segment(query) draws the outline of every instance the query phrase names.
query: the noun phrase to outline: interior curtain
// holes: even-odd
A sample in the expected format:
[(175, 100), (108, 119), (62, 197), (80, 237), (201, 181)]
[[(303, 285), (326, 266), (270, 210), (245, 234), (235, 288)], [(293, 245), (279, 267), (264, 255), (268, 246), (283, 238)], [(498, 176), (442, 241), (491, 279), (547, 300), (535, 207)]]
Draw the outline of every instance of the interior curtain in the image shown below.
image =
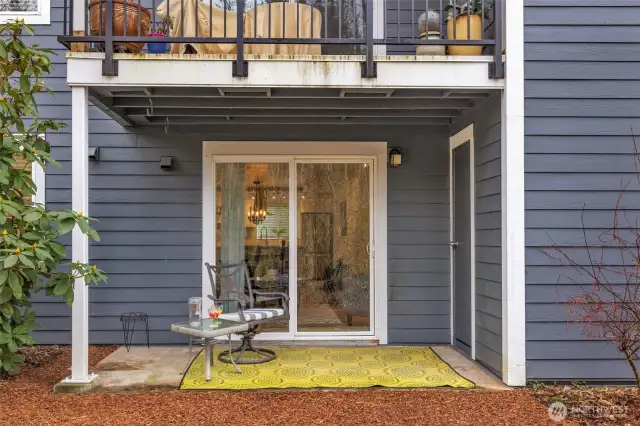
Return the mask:
[[(221, 209), (221, 236), (220, 259), (221, 265), (231, 265), (243, 263), (245, 259), (245, 193), (246, 165), (242, 163), (225, 163), (219, 165), (220, 171)], [(236, 291), (242, 296), (245, 285), (245, 278), (243, 274), (237, 274), (235, 281)], [(236, 310), (234, 304), (228, 303), (223, 306), (224, 312), (231, 312)], [(230, 296), (226, 294), (222, 298)]]

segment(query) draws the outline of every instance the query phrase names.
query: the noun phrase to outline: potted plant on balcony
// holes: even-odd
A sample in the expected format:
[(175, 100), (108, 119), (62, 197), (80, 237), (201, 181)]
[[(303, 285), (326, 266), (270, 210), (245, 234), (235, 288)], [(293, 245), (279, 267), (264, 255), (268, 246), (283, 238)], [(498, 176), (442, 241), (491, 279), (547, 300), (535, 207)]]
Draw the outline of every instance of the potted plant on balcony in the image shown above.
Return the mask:
[[(459, 5), (455, 5), (451, 3), (444, 8), (447, 13), (447, 38), (450, 40), (483, 40), (483, 27), (482, 16), (488, 18), (489, 8), (485, 7), (485, 1), (481, 0), (470, 0)], [(482, 46), (448, 46), (449, 55), (460, 56), (477, 56), (482, 54)]]
[[(419, 17), (418, 22), (419, 39), (422, 40), (426, 39), (431, 40), (440, 40), (442, 37), (440, 29), (441, 29), (441, 22), (440, 13), (433, 10), (429, 10), (428, 13), (424, 13)], [(446, 51), (446, 45), (418, 45), (416, 48), (416, 55), (445, 55)]]
[[(143, 36), (148, 33), (151, 26), (151, 14), (148, 9), (135, 2), (126, 0), (113, 0), (113, 9), (112, 32), (113, 36), (127, 36), (134, 37)], [(89, 4), (91, 26), (91, 35), (105, 36), (106, 32), (107, 23), (106, 4), (106, 0), (92, 0)], [(144, 46), (144, 42), (114, 42), (114, 50), (129, 53), (139, 53)]]
[[(149, 37), (155, 37), (162, 38), (168, 36), (171, 29), (173, 29), (173, 19), (169, 16), (165, 16), (160, 23), (156, 23), (153, 25), (149, 34)], [(162, 54), (167, 52), (167, 43), (163, 42), (147, 42), (147, 48), (149, 53)]]

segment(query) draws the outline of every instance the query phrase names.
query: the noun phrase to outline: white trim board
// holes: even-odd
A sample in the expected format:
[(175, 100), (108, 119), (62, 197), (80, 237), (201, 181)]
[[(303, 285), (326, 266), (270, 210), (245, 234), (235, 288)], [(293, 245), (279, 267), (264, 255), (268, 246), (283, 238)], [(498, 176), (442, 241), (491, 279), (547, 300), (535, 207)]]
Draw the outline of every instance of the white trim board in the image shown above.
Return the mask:
[(30, 25), (49, 25), (51, 22), (51, 0), (38, 0), (38, 6), (37, 11), (32, 12), (22, 11), (8, 11), (0, 12), (0, 22), (2, 24), (14, 21), (17, 19), (24, 19), (24, 23)]
[[(470, 149), (470, 161), (469, 165), (470, 171), (470, 209), (469, 213), (470, 217), (470, 244), (472, 248), (470, 257), (471, 301), (471, 359), (476, 360), (476, 338), (475, 299), (476, 287), (475, 283), (476, 279), (475, 274), (475, 253), (476, 249), (475, 238), (475, 157), (474, 127), (473, 123), (450, 138), (449, 153), (449, 177), (450, 181), (449, 196), (450, 215), (449, 219), (450, 231), (450, 241), (454, 241), (454, 214), (453, 191), (453, 150), (468, 142)], [(451, 295), (450, 310), (451, 345), (455, 345), (454, 328), (454, 252), (453, 246), (450, 246), (450, 291)]]
[[(374, 24), (373, 35), (375, 39), (381, 39), (385, 38), (386, 29), (385, 14), (385, 0), (375, 0), (373, 3), (373, 12)], [(385, 56), (387, 51), (386, 45), (374, 45), (374, 56)]]
[[(203, 141), (203, 262), (215, 258), (215, 202), (214, 185), (215, 167), (214, 156), (216, 161), (245, 161), (252, 158), (256, 161), (267, 162), (293, 162), (297, 160), (312, 161), (322, 158), (323, 163), (328, 158), (332, 161), (357, 161), (366, 158), (371, 160), (373, 165), (372, 185), (376, 192), (372, 198), (373, 237), (371, 255), (374, 280), (375, 284), (374, 293), (375, 303), (373, 319), (373, 333), (335, 333), (334, 337), (326, 334), (300, 333), (294, 336), (291, 332), (287, 333), (284, 339), (307, 340), (313, 339), (328, 340), (356, 340), (377, 341), (381, 344), (388, 343), (387, 316), (387, 220), (387, 190), (386, 186), (387, 160), (387, 142), (217, 142)], [(207, 296), (210, 292), (209, 279), (203, 264), (202, 289), (203, 302), (207, 303)], [(262, 334), (264, 340), (282, 340), (284, 335)], [(292, 271), (295, 272), (295, 256), (290, 256)], [(290, 206), (296, 205), (291, 201), (296, 195), (295, 191), (290, 191)], [(294, 176), (290, 176), (290, 183), (295, 184)], [(295, 297), (295, 285), (291, 297)], [(290, 214), (295, 214), (294, 209), (290, 209)], [(295, 320), (294, 311), (291, 318)], [(246, 156), (249, 151), (252, 156)]]
[(36, 187), (36, 192), (32, 198), (34, 203), (45, 205), (46, 203), (46, 180), (45, 171), (39, 163), (35, 162), (32, 165), (32, 179)]
[(525, 249), (525, 198), (524, 149), (525, 145), (524, 130), (524, 0), (505, 0), (505, 22), (506, 26), (505, 39), (508, 43), (507, 52), (505, 87), (502, 98), (501, 163), (502, 254), (502, 367), (503, 381), (509, 386), (526, 386), (526, 344)]
[[(34, 161), (35, 162), (30, 163), (31, 169), (31, 178), (36, 187), (36, 193), (32, 197), (32, 202), (38, 204), (45, 205), (46, 197), (46, 180), (45, 171), (39, 163)], [(43, 133), (37, 136), (42, 139), (46, 139), (46, 135)], [(21, 136), (21, 134), (16, 134), (13, 136)]]
[[(36, 192), (33, 197), (33, 202), (45, 206), (46, 204), (46, 178), (45, 171), (41, 165), (37, 162), (33, 162), (31, 166), (32, 168), (32, 180), (36, 186)], [(39, 134), (39, 138), (46, 139), (46, 134)]]
[[(289, 87), (359, 88), (482, 89), (503, 89), (503, 80), (489, 79), (490, 57), (469, 57), (461, 59), (448, 59), (453, 57), (426, 57), (433, 60), (394, 60), (392, 56), (385, 60), (377, 61), (377, 78), (363, 78), (361, 74), (361, 57), (311, 57), (305, 61), (300, 58), (280, 59), (247, 59), (249, 64), (249, 76), (244, 78), (232, 77), (232, 59), (211, 58), (205, 61), (207, 55), (194, 55), (200, 60), (191, 60), (179, 55), (117, 55), (119, 71), (118, 76), (102, 76), (102, 54), (91, 53), (80, 56), (76, 54), (67, 54), (67, 81), (69, 85), (157, 87), (258, 87), (262, 88)], [(163, 72), (156, 72), (160, 67)]]
[[(88, 155), (89, 128), (88, 87), (73, 87), (71, 91), (72, 103), (72, 123), (71, 127), (72, 137), (72, 209), (77, 212), (83, 212), (84, 215), (89, 216), (89, 178)], [(66, 380), (75, 383), (88, 383), (94, 380), (95, 376), (89, 374), (88, 370), (89, 366), (88, 350), (89, 340), (89, 287), (85, 285), (84, 278), (77, 278), (74, 285), (74, 299), (72, 307), (72, 359), (71, 378)], [(76, 225), (72, 232), (72, 260), (87, 264), (89, 260), (89, 246), (88, 237)]]

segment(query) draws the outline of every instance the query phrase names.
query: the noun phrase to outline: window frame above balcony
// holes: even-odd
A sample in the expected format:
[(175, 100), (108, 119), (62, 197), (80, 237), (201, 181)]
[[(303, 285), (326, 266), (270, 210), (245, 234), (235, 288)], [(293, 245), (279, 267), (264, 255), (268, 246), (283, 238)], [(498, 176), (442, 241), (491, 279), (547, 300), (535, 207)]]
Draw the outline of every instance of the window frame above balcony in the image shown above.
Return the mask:
[(30, 25), (51, 25), (51, 0), (38, 0), (38, 7), (36, 12), (22, 11), (12, 11), (0, 12), (0, 23), (4, 24), (19, 19), (24, 19), (24, 23)]

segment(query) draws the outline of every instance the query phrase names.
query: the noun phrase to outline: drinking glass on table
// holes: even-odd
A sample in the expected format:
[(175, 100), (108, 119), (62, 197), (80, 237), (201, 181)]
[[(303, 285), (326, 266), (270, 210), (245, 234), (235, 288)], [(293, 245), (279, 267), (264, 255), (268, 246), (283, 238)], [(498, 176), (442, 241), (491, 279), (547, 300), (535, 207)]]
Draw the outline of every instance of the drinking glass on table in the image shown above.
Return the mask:
[(189, 317), (189, 322), (191, 326), (198, 326), (202, 318), (202, 299), (199, 297), (192, 297), (188, 299)]
[(223, 308), (221, 304), (218, 304), (214, 303), (210, 308), (208, 314), (212, 321), (211, 327), (218, 327), (220, 324), (220, 320), (219, 316), (223, 313)]

